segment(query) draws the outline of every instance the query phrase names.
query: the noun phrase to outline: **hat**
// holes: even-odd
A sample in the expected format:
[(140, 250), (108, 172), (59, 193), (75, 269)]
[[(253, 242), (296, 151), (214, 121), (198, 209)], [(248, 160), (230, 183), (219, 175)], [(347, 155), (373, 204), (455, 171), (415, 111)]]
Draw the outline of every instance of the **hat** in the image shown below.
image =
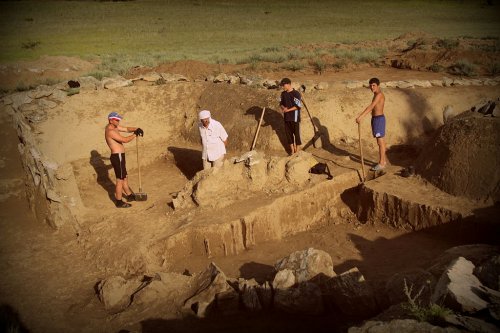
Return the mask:
[(124, 118), (116, 112), (111, 112), (108, 116), (108, 120), (114, 119), (117, 120), (121, 120)]
[(203, 110), (199, 112), (199, 117), (200, 121), (202, 119), (210, 118), (211, 116), (211, 115), (210, 111), (206, 110)]
[(282, 86), (286, 84), (291, 84), (291, 80), (288, 78), (283, 78), (280, 83), (281, 87)]

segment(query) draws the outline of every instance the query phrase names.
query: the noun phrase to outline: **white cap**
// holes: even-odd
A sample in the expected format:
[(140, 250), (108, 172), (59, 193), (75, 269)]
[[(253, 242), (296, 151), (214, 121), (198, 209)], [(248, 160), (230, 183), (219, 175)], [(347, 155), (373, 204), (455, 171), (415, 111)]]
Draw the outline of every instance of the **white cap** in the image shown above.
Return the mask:
[(200, 121), (202, 119), (210, 118), (211, 116), (211, 115), (210, 111), (206, 110), (203, 110), (199, 112), (199, 117)]

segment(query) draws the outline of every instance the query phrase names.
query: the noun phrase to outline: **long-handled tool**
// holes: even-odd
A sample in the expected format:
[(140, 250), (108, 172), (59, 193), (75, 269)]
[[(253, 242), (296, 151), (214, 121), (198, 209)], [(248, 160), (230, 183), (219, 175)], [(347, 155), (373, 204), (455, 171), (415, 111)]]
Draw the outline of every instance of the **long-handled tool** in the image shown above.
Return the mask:
[(365, 179), (364, 161), (361, 139), (361, 125), (362, 124), (358, 123), (358, 131), (359, 145), (360, 157), (361, 161), (362, 177), (362, 183), (364, 183)]
[(138, 201), (146, 201), (147, 199), (147, 194), (142, 192), (141, 170), (140, 167), (139, 148), (139, 136), (137, 136), (136, 139), (137, 162), (138, 166), (139, 184), (139, 192), (136, 192), (135, 195), (135, 200)]
[(317, 129), (310, 112), (305, 100), (303, 96), (301, 97), (301, 101), (305, 108), (307, 112), (313, 127), (314, 135), (312, 141), (313, 147), (316, 148), (316, 142), (319, 137), (321, 137), (322, 134)]
[(261, 115), (256, 132), (252, 143), (251, 150), (251, 151), (254, 150), (257, 139), (263, 119), (266, 108), (264, 107), (262, 111)]

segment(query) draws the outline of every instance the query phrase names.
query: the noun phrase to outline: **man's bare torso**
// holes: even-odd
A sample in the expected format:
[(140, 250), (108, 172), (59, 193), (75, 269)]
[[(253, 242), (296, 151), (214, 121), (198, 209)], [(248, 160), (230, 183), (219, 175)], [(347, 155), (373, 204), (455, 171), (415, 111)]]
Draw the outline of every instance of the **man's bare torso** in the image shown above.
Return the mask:
[(383, 115), (384, 113), (385, 95), (381, 92), (377, 92), (379, 93), (374, 93), (374, 98), (373, 96), (372, 102), (376, 100), (378, 100), (372, 110), (372, 116), (376, 116)]
[(111, 153), (122, 153), (125, 151), (124, 146), (123, 144), (117, 141), (112, 138), (112, 133), (116, 133), (119, 134), (118, 128), (112, 125), (113, 124), (108, 124), (105, 129), (105, 136), (106, 142), (108, 145), (111, 151)]

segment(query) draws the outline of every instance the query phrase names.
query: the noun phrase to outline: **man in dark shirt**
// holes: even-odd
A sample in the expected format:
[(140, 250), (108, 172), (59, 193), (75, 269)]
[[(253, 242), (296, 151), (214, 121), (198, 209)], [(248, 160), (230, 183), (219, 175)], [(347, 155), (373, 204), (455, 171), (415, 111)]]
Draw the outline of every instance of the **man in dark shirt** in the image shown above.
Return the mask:
[(283, 91), (281, 94), (280, 107), (284, 115), (285, 135), (286, 133), (287, 142), (290, 146), (290, 156), (299, 150), (301, 144), (299, 123), (300, 125), (300, 112), (302, 104), (301, 101), (301, 96), (299, 92), (292, 88), (290, 78), (283, 78), (279, 84), (283, 87)]

